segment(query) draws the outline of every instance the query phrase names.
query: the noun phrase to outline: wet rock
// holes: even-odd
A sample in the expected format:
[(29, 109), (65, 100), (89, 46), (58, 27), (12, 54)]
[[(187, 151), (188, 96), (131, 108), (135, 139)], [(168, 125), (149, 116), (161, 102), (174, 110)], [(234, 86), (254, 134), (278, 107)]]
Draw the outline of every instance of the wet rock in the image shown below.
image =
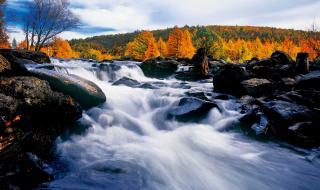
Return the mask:
[(262, 101), (261, 106), (264, 112), (267, 116), (272, 122), (285, 128), (286, 126), (295, 124), (295, 123), (315, 120), (315, 119), (317, 115), (311, 110), (308, 107), (285, 101), (279, 100), (274, 100), (272, 101), (267, 102), (263, 102)]
[(307, 74), (309, 71), (309, 62), (308, 58), (309, 54), (307, 53), (298, 53), (296, 60), (295, 72), (299, 74)]
[(289, 135), (289, 140), (293, 142), (294, 144), (301, 145), (304, 147), (315, 147), (320, 146), (320, 130), (319, 123), (307, 122), (299, 122), (301, 123), (297, 123), (289, 127), (289, 131), (290, 137)]
[(124, 77), (120, 79), (113, 83), (112, 85), (117, 86), (122, 85), (132, 87), (136, 87), (141, 84), (139, 83), (141, 82), (136, 81), (138, 80), (133, 80), (133, 79), (126, 77)]
[(246, 91), (247, 91), (249, 95), (256, 97), (260, 97), (259, 96), (271, 94), (272, 92), (271, 82), (269, 80), (265, 79), (251, 78), (253, 79), (246, 80), (242, 82), (241, 83)]
[(213, 81), (214, 89), (217, 92), (229, 94), (233, 95), (238, 96), (244, 95), (246, 92), (241, 83), (241, 82), (250, 78), (251, 78), (251, 74), (248, 72), (242, 67), (238, 65), (231, 64), (227, 64), (222, 67), (222, 69), (213, 77)]
[(205, 117), (208, 112), (213, 108), (219, 108), (216, 104), (212, 102), (206, 101), (196, 98), (182, 98), (177, 106), (174, 107), (169, 110), (168, 118), (171, 119), (173, 118), (183, 122), (196, 121), (198, 121)]
[(159, 88), (149, 83), (143, 83), (145, 84), (141, 84), (139, 87), (139, 88), (150, 89), (159, 89)]
[(79, 102), (82, 107), (86, 109), (96, 106), (105, 102), (106, 101), (106, 97), (102, 90), (98, 86), (92, 82), (81, 78), (74, 75), (65, 75), (57, 72), (44, 69), (38, 69), (36, 70), (30, 70), (31, 74), (43, 80), (48, 81), (50, 85), (53, 89), (57, 91), (70, 96), (78, 102)]
[(11, 64), (5, 59), (7, 58), (4, 58), (0, 53), (0, 75), (2, 75), (7, 72), (11, 70)]
[(155, 60), (148, 60), (139, 65), (141, 66), (140, 67), (144, 73), (146, 77), (161, 78), (165, 78), (170, 76), (174, 74), (178, 68), (179, 62), (172, 60), (157, 61)]
[(0, 49), (0, 54), (1, 54), (10, 62), (14, 62), (18, 59), (29, 60), (25, 62), (28, 63), (28, 61), (32, 61), (40, 64), (45, 63), (49, 63), (51, 62), (50, 59), (45, 53), (41, 52), (30, 51), (26, 50), (18, 49)]
[(295, 83), (295, 88), (300, 89), (313, 89), (320, 90), (320, 70), (315, 70), (317, 71), (313, 71), (305, 75), (297, 77), (296, 84)]
[(193, 72), (193, 74), (206, 77), (209, 73), (209, 65), (208, 58), (206, 52), (204, 48), (199, 48), (196, 53), (191, 60), (191, 64), (194, 65)]

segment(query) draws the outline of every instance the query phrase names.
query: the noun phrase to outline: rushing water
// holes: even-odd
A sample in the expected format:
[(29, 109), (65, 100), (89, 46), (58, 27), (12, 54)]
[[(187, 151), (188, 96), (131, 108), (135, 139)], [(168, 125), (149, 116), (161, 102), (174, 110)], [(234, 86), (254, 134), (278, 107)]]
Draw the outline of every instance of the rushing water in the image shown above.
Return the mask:
[[(51, 189), (103, 189), (118, 190), (122, 189), (133, 190), (143, 189), (148, 190), (218, 190), (257, 189), (261, 190), (288, 189), (295, 190), (320, 189), (320, 171), (319, 150), (306, 150), (285, 146), (277, 142), (267, 141), (259, 141), (251, 137), (246, 136), (238, 127), (238, 120), (241, 115), (237, 110), (239, 104), (236, 100), (218, 101), (219, 106), (224, 109), (221, 114), (217, 109), (212, 109), (204, 119), (197, 123), (182, 123), (167, 119), (168, 110), (189, 92), (205, 92), (209, 99), (213, 91), (211, 81), (193, 82), (182, 82), (174, 79), (160, 80), (147, 78), (135, 63), (129, 63), (117, 62), (121, 69), (96, 69), (88, 62), (74, 60), (66, 62), (53, 60), (57, 71), (82, 77), (94, 82), (103, 90), (107, 97), (107, 103), (84, 112), (83, 117), (80, 121), (83, 126), (91, 126), (85, 133), (74, 135), (66, 140), (58, 140), (57, 149), (58, 158), (52, 165), (55, 175), (55, 180), (45, 185)], [(125, 86), (113, 86), (112, 83), (123, 77), (128, 77), (140, 82), (154, 85), (157, 89), (136, 88)]]

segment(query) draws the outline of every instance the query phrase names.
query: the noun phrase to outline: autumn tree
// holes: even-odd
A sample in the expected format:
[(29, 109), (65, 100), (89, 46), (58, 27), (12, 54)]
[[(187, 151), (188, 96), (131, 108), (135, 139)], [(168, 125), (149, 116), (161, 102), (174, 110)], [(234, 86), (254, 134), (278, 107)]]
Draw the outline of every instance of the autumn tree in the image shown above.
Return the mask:
[(167, 44), (168, 52), (168, 56), (175, 57), (180, 57), (180, 54), (183, 43), (183, 31), (176, 26), (175, 26), (171, 32), (170, 32)]
[(53, 43), (52, 46), (53, 51), (51, 55), (57, 58), (64, 58), (68, 59), (72, 58), (76, 58), (76, 54), (75, 53), (72, 49), (68, 42), (69, 41), (64, 40), (60, 38), (55, 38)]
[(159, 52), (161, 57), (166, 57), (168, 53), (167, 46), (167, 44), (165, 43), (161, 37), (160, 37), (157, 43)]
[(17, 46), (17, 49), (27, 49), (27, 45), (28, 47), (26, 40), (21, 41)]
[(195, 49), (192, 43), (192, 39), (190, 33), (186, 28), (183, 32), (182, 41), (182, 47), (180, 49), (180, 55), (181, 57), (192, 58), (195, 52)]
[(10, 45), (8, 40), (8, 36), (5, 29), (4, 25), (3, 14), (4, 5), (6, 1), (4, 0), (0, 0), (0, 48), (10, 48)]
[(301, 50), (309, 53), (311, 59), (315, 59), (319, 57), (320, 57), (320, 27), (314, 22), (310, 28), (308, 35), (306, 35), (304, 39), (300, 41)]
[(152, 37), (151, 39), (150, 37), (148, 44), (147, 49), (145, 53), (145, 57), (143, 58), (148, 59), (157, 57), (161, 56), (160, 55), (157, 44), (155, 41), (156, 40)]
[(53, 39), (59, 34), (72, 28), (76, 27), (80, 20), (71, 12), (70, 8), (70, 4), (68, 0), (33, 0), (29, 5), (28, 10), (28, 14), (24, 18), (24, 29), (25, 37), (27, 44), (27, 50), (33, 47), (36, 51), (40, 50), (45, 44), (49, 42)]
[[(156, 45), (155, 40), (152, 33), (148, 31), (144, 31), (140, 33), (139, 33), (137, 37), (131, 42), (129, 42), (126, 49), (125, 56), (131, 56), (139, 60), (144, 60), (151, 57), (158, 56), (159, 56), (159, 52), (157, 48), (157, 43)], [(147, 55), (147, 53), (148, 49), (149, 51)]]

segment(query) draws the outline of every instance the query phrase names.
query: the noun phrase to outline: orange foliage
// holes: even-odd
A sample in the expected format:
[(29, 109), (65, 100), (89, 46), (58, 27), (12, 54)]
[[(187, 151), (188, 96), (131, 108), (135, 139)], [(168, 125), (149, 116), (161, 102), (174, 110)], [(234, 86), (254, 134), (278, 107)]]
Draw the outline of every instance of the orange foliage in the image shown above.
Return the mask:
[(17, 49), (27, 49), (27, 43), (25, 39), (24, 41), (22, 41), (17, 45)]
[(135, 59), (142, 60), (148, 59), (154, 57), (156, 57), (160, 55), (158, 48), (152, 33), (148, 31), (143, 31), (131, 42), (128, 43), (125, 53), (125, 56), (131, 56), (135, 58)]
[(167, 56), (168, 52), (166, 43), (165, 43), (161, 37), (160, 38), (157, 43), (158, 43), (157, 46), (158, 44), (158, 48), (160, 55), (160, 56), (165, 57)]
[(168, 52), (168, 56), (176, 57), (180, 57), (181, 48), (183, 44), (183, 34), (182, 30), (175, 26), (171, 32), (170, 33), (169, 38), (167, 44)]

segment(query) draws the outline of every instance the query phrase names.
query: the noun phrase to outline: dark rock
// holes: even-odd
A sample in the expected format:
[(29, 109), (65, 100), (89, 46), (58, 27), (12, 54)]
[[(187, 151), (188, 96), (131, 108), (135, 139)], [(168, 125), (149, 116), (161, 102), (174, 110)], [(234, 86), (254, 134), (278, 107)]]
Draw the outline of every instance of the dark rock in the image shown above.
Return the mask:
[(113, 83), (112, 85), (116, 86), (123, 85), (131, 87), (135, 87), (141, 84), (140, 83), (140, 82), (137, 81), (129, 78), (128, 77), (124, 77), (120, 79)]
[[(48, 83), (39, 79), (32, 77), (13, 77), (9, 78), (1, 78), (0, 83), (0, 93), (6, 96), (14, 97), (14, 104), (11, 99), (2, 107), (6, 107), (13, 111), (15, 107), (15, 104), (18, 104), (15, 114), (20, 114), (27, 119), (34, 118), (38, 118), (35, 122), (48, 121), (55, 121), (58, 119), (62, 122), (66, 122), (73, 121), (81, 117), (81, 108), (71, 97), (67, 97), (62, 94), (52, 91)], [(4, 96), (1, 97), (5, 98)]]
[(233, 95), (238, 96), (244, 95), (246, 92), (242, 85), (241, 84), (242, 81), (249, 79), (252, 75), (249, 73), (242, 67), (238, 65), (231, 64), (227, 64), (222, 67), (222, 68), (213, 78), (214, 91)]
[(304, 147), (316, 147), (320, 146), (320, 130), (319, 123), (307, 122), (299, 122), (301, 123), (297, 123), (289, 127), (289, 135), (290, 133), (289, 140), (293, 142), (292, 143), (303, 146)]
[(298, 53), (296, 60), (296, 63), (295, 72), (299, 74), (307, 74), (309, 71), (309, 62), (308, 58), (309, 54), (307, 53)]
[(198, 121), (205, 117), (208, 112), (213, 108), (219, 108), (216, 104), (212, 102), (206, 101), (196, 98), (182, 98), (177, 106), (174, 107), (169, 110), (168, 118), (171, 119), (173, 118), (183, 122), (194, 121)]
[(159, 89), (159, 88), (149, 83), (143, 83), (145, 84), (141, 84), (139, 87), (139, 88), (150, 89)]
[(242, 84), (244, 89), (248, 92), (248, 94), (252, 96), (257, 97), (264, 95), (268, 95), (272, 93), (272, 88), (271, 83), (269, 80), (265, 79), (251, 78), (253, 79), (246, 80), (240, 83)]
[(0, 53), (0, 75), (1, 75), (11, 70), (11, 64), (5, 59), (7, 58), (4, 58)]
[(315, 70), (317, 71), (313, 71), (305, 75), (297, 77), (296, 84), (295, 83), (295, 88), (300, 89), (313, 89), (320, 90), (320, 70)]
[(308, 108), (308, 107), (285, 101), (279, 100), (272, 100), (274, 101), (264, 102), (259, 102), (261, 103), (261, 107), (268, 118), (268, 119), (278, 128), (274, 130), (284, 130), (288, 129), (289, 126), (299, 122), (306, 122), (313, 121), (317, 118), (317, 114)]
[(280, 88), (286, 91), (288, 91), (292, 90), (295, 84), (295, 79), (291, 78), (282, 78), (280, 82), (281, 82), (280, 84)]
[(196, 75), (202, 76), (206, 77), (209, 73), (209, 65), (208, 58), (206, 52), (204, 48), (199, 48), (196, 53), (191, 60), (191, 64), (194, 65), (193, 72)]
[(87, 109), (96, 106), (105, 102), (106, 101), (106, 97), (102, 90), (95, 84), (93, 82), (86, 80), (74, 75), (65, 75), (57, 72), (44, 69), (38, 69), (34, 70), (30, 70), (31, 74), (43, 80), (48, 81), (51, 87), (55, 90), (63, 93), (70, 96), (80, 103), (83, 108)]
[(275, 62), (279, 64), (294, 64), (294, 62), (292, 58), (286, 53), (282, 51), (277, 51), (275, 52), (271, 55), (271, 59)]
[(165, 78), (174, 74), (178, 68), (179, 62), (172, 60), (167, 60), (158, 62), (154, 60), (147, 60), (140, 65), (140, 67), (144, 73), (147, 77), (161, 78)]
[(16, 49), (0, 49), (0, 54), (2, 54), (9, 62), (13, 62), (15, 61), (14, 58), (16, 59), (20, 59), (29, 60), (40, 64), (45, 63), (49, 63), (51, 62), (50, 59), (45, 53), (41, 52), (30, 51), (26, 50)]
[(320, 111), (320, 91), (319, 91), (312, 89), (310, 90), (298, 90), (287, 92), (276, 97), (278, 99), (291, 102), (294, 102), (300, 105), (304, 105), (312, 109)]

